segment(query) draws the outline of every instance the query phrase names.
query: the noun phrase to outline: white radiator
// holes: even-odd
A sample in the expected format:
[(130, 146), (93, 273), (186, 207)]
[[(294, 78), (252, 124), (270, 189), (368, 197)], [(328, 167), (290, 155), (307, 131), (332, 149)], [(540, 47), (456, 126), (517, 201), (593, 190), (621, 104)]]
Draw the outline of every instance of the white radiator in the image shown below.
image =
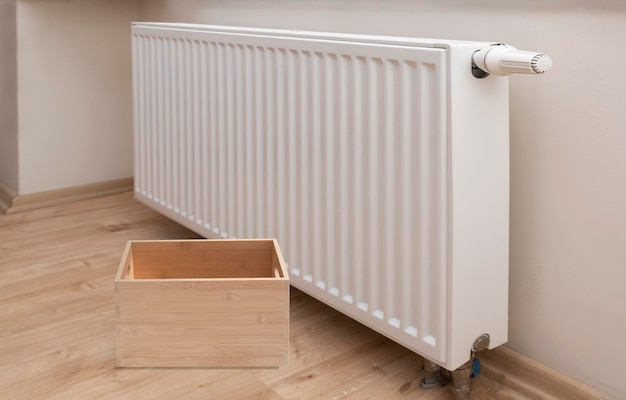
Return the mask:
[(484, 43), (176, 24), (136, 23), (132, 27), (134, 77), (136, 197), (145, 204), (205, 236), (231, 238), (277, 237), (285, 257), (293, 285), (451, 371), (469, 360), (474, 341), (484, 333), (490, 336), (490, 349), (507, 341), (508, 287), (508, 217), (509, 191), (508, 78), (492, 76), (479, 80), (472, 75), (472, 54), (491, 45)]

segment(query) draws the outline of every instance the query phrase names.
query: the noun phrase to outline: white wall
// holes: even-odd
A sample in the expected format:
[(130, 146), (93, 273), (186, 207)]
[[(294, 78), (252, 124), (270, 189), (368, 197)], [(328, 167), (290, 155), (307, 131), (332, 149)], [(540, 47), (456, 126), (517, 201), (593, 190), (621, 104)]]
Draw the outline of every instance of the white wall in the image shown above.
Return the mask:
[(173, 21), (365, 33), (372, 33), (507, 42), (521, 49), (541, 51), (551, 55), (555, 62), (554, 70), (542, 77), (518, 76), (511, 78), (511, 154), (512, 162), (511, 247), (510, 346), (549, 366), (602, 390), (612, 399), (626, 399), (626, 381), (623, 377), (626, 343), (626, 85), (624, 41), (626, 37), (626, 2), (619, 0), (510, 0), (438, 0), (312, 0), (306, 1), (258, 0), (140, 0), (140, 19), (144, 21)]
[(8, 186), (14, 191), (18, 191), (18, 161), (17, 157), (18, 149), (17, 104), (17, 59), (16, 36), (16, 5), (14, 1), (0, 3), (0, 182)]
[(130, 23), (138, 17), (138, 2), (125, 0), (18, 1), (17, 12), (19, 139), (19, 195), (127, 177), (132, 176), (132, 100), (130, 34)]

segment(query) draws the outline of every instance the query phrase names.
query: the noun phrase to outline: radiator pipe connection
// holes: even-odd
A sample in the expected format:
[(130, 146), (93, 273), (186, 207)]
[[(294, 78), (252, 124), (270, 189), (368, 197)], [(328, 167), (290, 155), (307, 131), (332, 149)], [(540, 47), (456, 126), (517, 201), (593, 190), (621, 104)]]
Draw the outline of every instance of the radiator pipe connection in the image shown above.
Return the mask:
[(472, 385), (471, 380), (472, 368), (474, 357), (472, 353), (470, 360), (457, 369), (451, 372), (452, 380), (452, 385), (451, 389), (457, 400), (470, 400), (470, 393)]
[(448, 382), (444, 375), (442, 373), (442, 368), (437, 364), (425, 358), (423, 368), (424, 378), (421, 383), (421, 388), (427, 390), (440, 388), (446, 385)]
[(515, 73), (526, 74), (542, 74), (550, 70), (553, 64), (552, 60), (547, 54), (532, 52), (520, 51), (511, 46), (500, 43), (475, 51), (472, 57), (472, 72), (475, 77), (479, 78), (483, 78), (490, 74), (504, 76)]

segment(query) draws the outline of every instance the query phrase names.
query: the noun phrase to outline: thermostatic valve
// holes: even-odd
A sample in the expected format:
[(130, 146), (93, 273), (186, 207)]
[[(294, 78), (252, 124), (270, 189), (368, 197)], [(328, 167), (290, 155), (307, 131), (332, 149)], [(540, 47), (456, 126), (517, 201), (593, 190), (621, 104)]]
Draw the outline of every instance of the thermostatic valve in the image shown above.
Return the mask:
[(552, 60), (548, 55), (540, 53), (520, 51), (511, 46), (503, 44), (496, 44), (474, 52), (472, 59), (476, 67), (488, 74), (501, 75), (508, 75), (513, 73), (530, 74), (543, 74), (552, 68)]

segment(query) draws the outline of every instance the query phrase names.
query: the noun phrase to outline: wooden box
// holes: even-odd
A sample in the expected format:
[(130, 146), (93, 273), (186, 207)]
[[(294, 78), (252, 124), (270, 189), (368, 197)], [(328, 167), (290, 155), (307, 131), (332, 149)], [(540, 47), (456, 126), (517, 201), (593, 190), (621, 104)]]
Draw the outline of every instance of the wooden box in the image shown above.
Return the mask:
[(116, 362), (118, 367), (277, 367), (287, 364), (289, 328), (289, 279), (277, 241), (269, 240), (191, 240), (169, 241), (132, 241), (127, 244), (115, 281), (116, 329)]

